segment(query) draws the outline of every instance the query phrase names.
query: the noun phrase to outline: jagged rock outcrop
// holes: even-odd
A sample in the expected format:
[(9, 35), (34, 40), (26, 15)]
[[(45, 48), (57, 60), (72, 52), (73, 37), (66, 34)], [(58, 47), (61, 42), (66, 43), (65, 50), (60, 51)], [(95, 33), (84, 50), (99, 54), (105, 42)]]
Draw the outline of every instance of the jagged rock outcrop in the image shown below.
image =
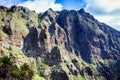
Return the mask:
[[(75, 47), (72, 49), (76, 49), (81, 52), (81, 55), (83, 59), (89, 62), (93, 61), (92, 60), (92, 58), (99, 57), (103, 59), (114, 59), (116, 60), (118, 56), (115, 55), (117, 55), (116, 53), (120, 54), (119, 53), (120, 48), (119, 45), (119, 40), (118, 40), (120, 36), (120, 33), (117, 31), (116, 31), (108, 26), (102, 23), (101, 23), (94, 19), (93, 15), (92, 17), (89, 13), (87, 13), (82, 9), (77, 12), (75, 11), (69, 11), (65, 10), (65, 11), (63, 10), (60, 14), (58, 18), (58, 19), (57, 23), (66, 31), (68, 39), (69, 46)], [(110, 35), (113, 36), (113, 34), (115, 39), (111, 38)], [(113, 42), (115, 46), (116, 45), (117, 46), (113, 48)], [(115, 44), (115, 40), (118, 43), (118, 44)], [(115, 31), (115, 33), (112, 32)], [(106, 31), (103, 30), (108, 30)], [(113, 50), (114, 48), (114, 52)]]
[[(44, 77), (48, 80), (54, 80), (58, 79), (61, 80), (85, 80), (83, 79), (90, 80), (100, 80), (105, 79), (109, 80), (115, 78), (115, 80), (119, 80), (119, 74), (120, 72), (116, 73), (115, 73), (114, 69), (110, 67), (111, 63), (109, 63), (109, 59), (110, 60), (114, 62), (114, 66), (120, 59), (120, 32), (103, 23), (101, 23), (94, 18), (93, 16), (81, 9), (79, 11), (71, 10), (72, 11), (67, 10), (63, 10), (60, 12), (56, 12), (51, 9), (50, 9), (43, 13), (38, 14), (33, 11), (31, 11), (28, 9), (21, 6), (12, 6), (11, 8), (3, 7), (5, 6), (0, 6), (0, 49), (1, 47), (0, 55), (9, 55), (13, 57), (17, 64), (21, 65), (24, 61), (24, 58), (31, 66), (35, 67), (36, 72), (40, 74), (39, 75)], [(21, 60), (17, 59), (19, 58), (23, 60)], [(7, 53), (8, 54), (3, 54), (3, 53)]]

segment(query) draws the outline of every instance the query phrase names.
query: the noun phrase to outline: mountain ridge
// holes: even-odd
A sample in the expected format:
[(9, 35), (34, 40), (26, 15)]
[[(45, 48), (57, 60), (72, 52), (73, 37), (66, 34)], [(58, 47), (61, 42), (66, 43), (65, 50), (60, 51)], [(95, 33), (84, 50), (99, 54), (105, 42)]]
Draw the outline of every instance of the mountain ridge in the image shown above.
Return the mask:
[[(90, 14), (85, 12), (83, 8), (77, 11), (73, 10), (63, 10), (59, 12), (58, 11), (54, 11), (50, 9), (43, 13), (38, 14), (34, 11), (30, 11), (30, 10), (21, 6), (13, 6), (10, 8), (6, 8), (8, 7), (1, 6), (0, 9), (0, 35), (1, 47), (0, 45), (1, 51), (1, 56), (6, 55), (10, 56), (15, 58), (15, 62), (20, 65), (26, 62), (30, 64), (40, 76), (44, 77), (47, 80), (101, 80), (119, 80), (119, 72), (120, 74), (119, 68), (115, 65), (118, 64), (119, 66), (120, 54), (120, 32), (103, 23), (101, 23), (97, 20)], [(115, 67), (118, 71), (114, 70)]]

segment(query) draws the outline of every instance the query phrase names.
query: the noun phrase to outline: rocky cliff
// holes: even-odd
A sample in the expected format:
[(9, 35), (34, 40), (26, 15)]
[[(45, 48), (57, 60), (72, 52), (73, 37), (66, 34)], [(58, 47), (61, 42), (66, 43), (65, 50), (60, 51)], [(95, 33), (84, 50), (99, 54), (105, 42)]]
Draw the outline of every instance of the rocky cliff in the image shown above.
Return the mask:
[(119, 59), (120, 61), (120, 32), (103, 23), (100, 22), (93, 17), (93, 16), (81, 9), (78, 11), (70, 10), (72, 11), (64, 10), (63, 10), (59, 12), (54, 11), (50, 9), (43, 13), (38, 14), (24, 7), (20, 6), (12, 6), (11, 8), (3, 7), (5, 6), (0, 6), (0, 55), (2, 56), (7, 55), (11, 57), (18, 65), (22, 65), (25, 61), (26, 62), (31, 65), (34, 69), (36, 73), (43, 77), (47, 80), (119, 80), (120, 78), (120, 70), (119, 68), (120, 64)]

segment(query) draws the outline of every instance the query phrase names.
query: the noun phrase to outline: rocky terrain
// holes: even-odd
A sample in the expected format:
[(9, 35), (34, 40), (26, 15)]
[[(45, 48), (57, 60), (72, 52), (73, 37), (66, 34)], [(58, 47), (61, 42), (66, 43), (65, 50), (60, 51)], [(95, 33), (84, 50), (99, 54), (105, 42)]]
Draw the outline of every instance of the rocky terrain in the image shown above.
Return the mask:
[[(8, 56), (19, 66), (24, 64), (25, 63), (29, 64), (34, 70), (35, 74), (38, 75), (46, 80), (120, 80), (120, 32), (103, 23), (102, 23), (97, 20), (90, 14), (84, 11), (84, 9), (80, 9), (79, 11), (71, 10), (54, 11), (50, 9), (43, 13), (38, 14), (34, 11), (30, 11), (30, 10), (24, 7), (20, 6), (12, 6), (11, 8), (3, 7), (5, 6), (0, 6), (0, 56)], [(1, 78), (0, 78), (0, 80), (5, 80)], [(17, 80), (16, 77), (15, 80)], [(13, 79), (8, 79), (11, 80)], [(37, 79), (32, 79), (35, 80)]]

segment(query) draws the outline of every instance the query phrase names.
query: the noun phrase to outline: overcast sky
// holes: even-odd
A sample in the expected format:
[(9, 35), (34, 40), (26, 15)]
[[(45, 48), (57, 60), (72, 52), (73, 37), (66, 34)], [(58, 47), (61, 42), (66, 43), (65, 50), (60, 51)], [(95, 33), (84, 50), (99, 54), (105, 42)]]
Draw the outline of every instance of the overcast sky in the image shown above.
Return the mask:
[(116, 29), (120, 31), (120, 15), (119, 17), (120, 13), (120, 0), (0, 0), (0, 5), (7, 6), (7, 7), (11, 7), (13, 5), (20, 5), (28, 8), (32, 10), (36, 10), (36, 12), (43, 12), (50, 8), (54, 8), (52, 9), (56, 11), (60, 10), (59, 11), (63, 9), (65, 9), (72, 10), (70, 9), (79, 10), (80, 8), (84, 8), (85, 10), (86, 11), (90, 13), (101, 22), (107, 23), (107, 24)]

